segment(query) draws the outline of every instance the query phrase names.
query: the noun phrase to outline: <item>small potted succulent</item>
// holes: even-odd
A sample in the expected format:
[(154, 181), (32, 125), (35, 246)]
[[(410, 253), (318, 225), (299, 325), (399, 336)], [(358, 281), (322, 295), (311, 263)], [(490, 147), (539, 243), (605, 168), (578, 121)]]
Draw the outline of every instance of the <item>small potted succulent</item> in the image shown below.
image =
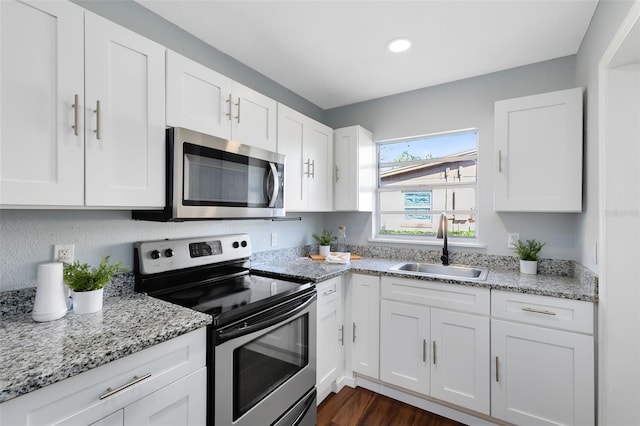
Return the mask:
[(91, 268), (89, 264), (77, 261), (73, 263), (64, 265), (63, 275), (65, 283), (72, 290), (73, 308), (74, 313), (78, 314), (98, 312), (102, 309), (103, 295), (104, 286), (111, 281), (113, 275), (120, 272), (125, 272), (129, 270), (121, 266), (120, 261), (109, 265), (109, 260), (110, 256), (105, 256), (98, 267)]
[(540, 242), (534, 239), (530, 239), (523, 242), (520, 240), (513, 244), (514, 247), (517, 252), (520, 259), (520, 272), (527, 274), (537, 274), (537, 270), (538, 254), (546, 243)]
[(319, 254), (325, 257), (329, 255), (330, 251), (330, 245), (332, 242), (337, 240), (337, 237), (333, 235), (331, 231), (324, 230), (319, 234), (313, 233), (312, 236), (316, 241), (319, 245)]

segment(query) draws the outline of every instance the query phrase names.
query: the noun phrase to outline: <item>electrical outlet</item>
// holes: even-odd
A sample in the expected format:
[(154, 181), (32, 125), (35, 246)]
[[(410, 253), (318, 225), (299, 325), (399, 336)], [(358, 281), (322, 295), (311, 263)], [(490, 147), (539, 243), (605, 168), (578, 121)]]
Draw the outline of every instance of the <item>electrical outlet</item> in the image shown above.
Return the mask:
[(74, 259), (74, 244), (55, 244), (54, 247), (54, 261), (58, 262), (69, 263), (73, 263)]
[(508, 233), (508, 248), (514, 248), (514, 245), (518, 242), (519, 238), (520, 240), (519, 233)]
[(274, 232), (272, 232), (271, 235), (271, 246), (273, 247), (278, 245), (278, 234)]

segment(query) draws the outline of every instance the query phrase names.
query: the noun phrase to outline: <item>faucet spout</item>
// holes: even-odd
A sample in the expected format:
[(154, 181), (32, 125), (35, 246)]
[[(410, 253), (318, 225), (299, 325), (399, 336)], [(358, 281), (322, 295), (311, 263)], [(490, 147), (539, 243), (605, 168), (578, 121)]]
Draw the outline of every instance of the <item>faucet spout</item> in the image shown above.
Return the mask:
[(443, 239), (443, 246), (442, 255), (440, 258), (444, 266), (449, 265), (448, 238), (447, 221), (447, 216), (445, 212), (442, 212), (440, 216), (439, 227), (438, 226), (437, 239)]

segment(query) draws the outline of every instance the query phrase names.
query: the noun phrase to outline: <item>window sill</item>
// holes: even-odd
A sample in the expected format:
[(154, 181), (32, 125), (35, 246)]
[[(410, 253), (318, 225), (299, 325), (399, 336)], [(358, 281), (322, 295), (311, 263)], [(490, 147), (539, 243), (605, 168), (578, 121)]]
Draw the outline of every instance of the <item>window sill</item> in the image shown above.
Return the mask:
[[(432, 241), (421, 241), (401, 239), (391, 238), (378, 238), (374, 237), (368, 239), (369, 242), (380, 243), (386, 243), (408, 245), (425, 246), (442, 247), (443, 245), (442, 240)], [(448, 244), (449, 247), (457, 247), (480, 248), (487, 248), (487, 244), (485, 244), (478, 242), (466, 242), (449, 239)]]

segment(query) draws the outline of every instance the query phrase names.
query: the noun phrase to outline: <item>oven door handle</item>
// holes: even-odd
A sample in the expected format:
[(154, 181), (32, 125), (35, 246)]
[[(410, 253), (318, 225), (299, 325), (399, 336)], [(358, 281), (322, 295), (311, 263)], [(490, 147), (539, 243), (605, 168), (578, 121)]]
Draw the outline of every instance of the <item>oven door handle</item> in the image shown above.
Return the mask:
[(255, 324), (245, 324), (239, 327), (235, 327), (228, 330), (221, 329), (217, 333), (219, 343), (220, 343), (264, 329), (284, 321), (294, 316), (308, 308), (316, 299), (315, 292), (313, 295), (292, 310), (289, 310), (284, 313), (268, 317)]

